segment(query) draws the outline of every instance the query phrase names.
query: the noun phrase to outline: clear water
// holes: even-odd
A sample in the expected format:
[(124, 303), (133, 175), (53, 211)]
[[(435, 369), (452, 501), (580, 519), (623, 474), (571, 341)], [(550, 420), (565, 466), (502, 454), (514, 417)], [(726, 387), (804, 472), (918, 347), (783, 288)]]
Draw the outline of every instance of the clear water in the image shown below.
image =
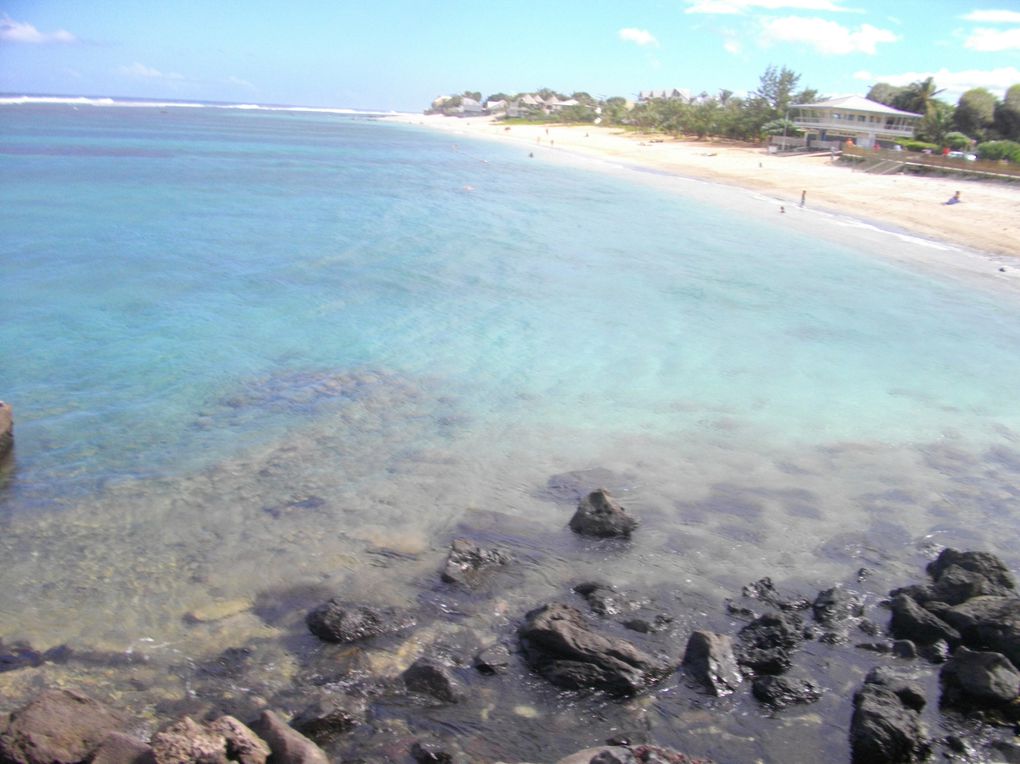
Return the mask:
[[(250, 606), (274, 592), (330, 591), (402, 605), (427, 599), (451, 536), (474, 530), (530, 551), (498, 603), (508, 622), (586, 575), (633, 587), (672, 587), (689, 626), (712, 620), (723, 631), (722, 600), (762, 574), (810, 589), (850, 580), (862, 564), (875, 569), (871, 595), (916, 578), (932, 543), (990, 549), (1016, 566), (1016, 479), (1020, 470), (1020, 301), (898, 257), (921, 244), (797, 211), (779, 218), (772, 202), (731, 189), (585, 165), (503, 144), (470, 142), (410, 127), (337, 116), (196, 109), (17, 107), (0, 110), (0, 249), (5, 275), (0, 311), (0, 396), (16, 409), (16, 452), (0, 474), (0, 638), (114, 653), (143, 652), (160, 667), (202, 660), (229, 645), (284, 641), (302, 628), (268, 621)], [(543, 490), (553, 474), (597, 468), (643, 525), (628, 553), (580, 543), (564, 527), (572, 509)], [(194, 678), (157, 671), (134, 701), (152, 712)], [(34, 687), (23, 672), (8, 672), (0, 682), (10, 706)], [(123, 673), (87, 670), (76, 680), (122, 691)], [(543, 732), (571, 745), (585, 740), (552, 714)], [(753, 755), (776, 755), (791, 738), (761, 733)], [(463, 618), (478, 635), (493, 632), (488, 606)], [(712, 736), (687, 733), (692, 753), (710, 753)], [(662, 710), (674, 732), (691, 725)], [(386, 666), (409, 658), (397, 649)]]

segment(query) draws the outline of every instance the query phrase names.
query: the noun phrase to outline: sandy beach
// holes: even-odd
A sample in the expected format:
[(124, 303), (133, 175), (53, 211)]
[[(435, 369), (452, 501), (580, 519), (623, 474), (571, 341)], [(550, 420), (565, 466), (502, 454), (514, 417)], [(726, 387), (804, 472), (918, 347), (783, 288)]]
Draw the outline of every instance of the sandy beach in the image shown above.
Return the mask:
[[(555, 151), (572, 153), (755, 190), (776, 199), (777, 205), (797, 206), (806, 191), (806, 205), (814, 209), (845, 215), (975, 251), (1001, 256), (1020, 256), (1020, 184), (931, 177), (873, 175), (853, 170), (849, 165), (832, 162), (828, 156), (770, 156), (764, 148), (715, 141), (677, 140), (664, 136), (622, 132), (616, 128), (552, 125), (514, 125), (509, 127), (487, 118), (460, 118), (437, 115), (400, 115), (387, 118), (452, 133), (519, 143), (540, 160)], [(943, 203), (959, 190), (964, 203), (947, 207)]]

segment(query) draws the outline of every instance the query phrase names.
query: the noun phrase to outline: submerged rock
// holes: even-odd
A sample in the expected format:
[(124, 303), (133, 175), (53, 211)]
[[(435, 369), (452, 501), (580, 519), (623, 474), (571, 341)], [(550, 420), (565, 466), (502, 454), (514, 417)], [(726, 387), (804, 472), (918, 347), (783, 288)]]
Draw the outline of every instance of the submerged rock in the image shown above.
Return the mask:
[(791, 651), (804, 639), (803, 624), (799, 616), (792, 613), (767, 613), (743, 627), (738, 635), (739, 643), (736, 652), (738, 662), (760, 674), (781, 674), (791, 666)]
[(11, 713), (5, 725), (0, 726), (0, 760), (6, 764), (75, 764), (89, 760), (110, 733), (121, 731), (125, 725), (125, 718), (92, 698), (72, 690), (47, 690), (22, 708)]
[(797, 611), (809, 609), (812, 605), (810, 601), (802, 597), (784, 595), (777, 590), (770, 577), (765, 577), (746, 585), (742, 589), (742, 596), (761, 601), (783, 611)]
[(671, 671), (670, 665), (647, 654), (629, 642), (605, 636), (594, 631), (581, 612), (567, 605), (551, 603), (529, 612), (518, 633), (523, 653), (531, 668), (555, 685), (571, 689), (597, 689), (616, 695), (634, 695), (661, 679)]
[(13, 449), (13, 418), (11, 406), (0, 400), (0, 460), (7, 456)]
[(594, 747), (577, 752), (557, 761), (556, 764), (714, 764), (708, 759), (691, 757), (673, 749), (655, 745), (643, 744)]
[(441, 575), (442, 580), (447, 583), (455, 583), (471, 587), (478, 585), (485, 576), (494, 569), (509, 563), (512, 559), (510, 555), (496, 549), (485, 549), (464, 539), (455, 539), (451, 545), (451, 550)]
[(390, 609), (377, 609), (362, 605), (354, 605), (345, 603), (336, 597), (307, 613), (306, 622), (311, 632), (324, 641), (339, 643), (348, 643), (399, 631), (410, 625), (410, 619), (398, 616), (396, 612)]
[(327, 742), (354, 729), (365, 721), (367, 712), (364, 702), (345, 696), (336, 696), (315, 701), (307, 706), (292, 719), (290, 725), (295, 729), (318, 743)]
[(684, 667), (716, 696), (727, 695), (735, 691), (741, 683), (743, 678), (733, 652), (731, 637), (704, 631), (694, 631), (688, 640), (683, 660)]
[(251, 724), (251, 728), (270, 748), (273, 764), (329, 764), (329, 760), (324, 751), (313, 742), (285, 723), (273, 711), (263, 711), (257, 721)]
[(578, 534), (602, 538), (617, 537), (628, 538), (638, 524), (637, 520), (627, 514), (623, 507), (619, 505), (604, 488), (592, 492), (580, 502), (576, 511), (569, 523), (569, 527)]
[(800, 675), (786, 675), (782, 676), (764, 675), (755, 678), (752, 685), (752, 693), (757, 700), (776, 709), (781, 709), (794, 704), (805, 704), (817, 701), (821, 695), (821, 690), (818, 684), (808, 677)]
[(422, 657), (415, 661), (401, 676), (404, 683), (408, 690), (423, 695), (427, 695), (446, 703), (456, 703), (464, 698), (463, 688), (444, 665), (430, 658)]
[(863, 616), (863, 607), (860, 598), (840, 586), (832, 588), (819, 592), (812, 604), (812, 609), (815, 620), (820, 624), (827, 627), (836, 627), (850, 620)]

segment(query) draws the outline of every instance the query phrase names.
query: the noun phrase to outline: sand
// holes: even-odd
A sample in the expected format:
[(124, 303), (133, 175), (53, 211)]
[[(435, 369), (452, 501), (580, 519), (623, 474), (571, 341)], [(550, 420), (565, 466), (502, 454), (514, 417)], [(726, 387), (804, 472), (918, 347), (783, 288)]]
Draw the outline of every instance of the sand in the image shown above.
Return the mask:
[[(754, 190), (775, 199), (777, 206), (796, 207), (800, 202), (802, 192), (806, 192), (806, 205), (812, 209), (841, 214), (936, 241), (948, 243), (967, 251), (992, 255), (997, 262), (1003, 256), (1020, 257), (1020, 183), (1013, 183), (899, 175), (876, 175), (855, 171), (849, 164), (833, 163), (829, 156), (778, 156), (768, 154), (764, 147), (714, 141), (700, 141), (626, 132), (617, 129), (591, 126), (521, 125), (506, 126), (489, 118), (461, 118), (436, 115), (396, 115), (388, 119), (461, 134), (522, 144), (538, 160), (554, 158), (553, 152), (564, 152), (650, 168), (675, 175), (697, 178)], [(949, 207), (942, 204), (959, 189), (963, 203)]]

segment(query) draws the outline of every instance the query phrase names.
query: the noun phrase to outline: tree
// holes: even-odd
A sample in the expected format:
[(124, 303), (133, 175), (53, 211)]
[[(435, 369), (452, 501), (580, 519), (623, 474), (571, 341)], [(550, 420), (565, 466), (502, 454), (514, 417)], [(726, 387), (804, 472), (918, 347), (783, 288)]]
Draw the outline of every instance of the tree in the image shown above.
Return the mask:
[(974, 88), (962, 94), (957, 105), (954, 120), (956, 128), (972, 138), (983, 141), (994, 122), (994, 114), (997, 100), (993, 94), (984, 88)]
[(603, 117), (606, 122), (613, 124), (621, 124), (627, 116), (628, 111), (626, 99), (618, 96), (607, 98), (603, 104)]
[(760, 77), (759, 87), (754, 95), (764, 101), (772, 112), (770, 118), (785, 117), (786, 112), (792, 100), (793, 91), (800, 79), (800, 75), (784, 67), (778, 70), (771, 64)]
[(583, 91), (579, 91), (572, 94), (571, 98), (577, 101), (584, 106), (593, 107), (597, 106), (597, 100), (588, 93)]
[(473, 99), (478, 102), (481, 102), (482, 96), (480, 91), (464, 91), (463, 96), (465, 98)]
[(1014, 141), (1020, 141), (1020, 84), (1015, 84), (1006, 91), (1003, 101), (996, 105), (994, 113), (994, 128), (1001, 138)]
[(940, 145), (946, 145), (945, 140), (946, 135), (952, 130), (953, 126), (954, 107), (936, 99), (926, 115), (921, 121), (916, 131), (917, 138)]
[(889, 106), (893, 105), (904, 88), (895, 86), (884, 82), (880, 82), (871, 87), (866, 97), (869, 100)]
[(486, 102), (495, 101), (505, 101), (509, 102), (513, 100), (512, 97), (502, 92), (489, 95), (486, 99)]
[(902, 89), (893, 100), (892, 106), (902, 110), (926, 116), (930, 109), (934, 108), (935, 97), (943, 91), (936, 87), (933, 77), (929, 77), (924, 80), (914, 82)]
[(820, 100), (818, 92), (816, 89), (807, 88), (796, 94), (793, 98), (792, 103), (797, 104), (810, 104), (818, 102)]

